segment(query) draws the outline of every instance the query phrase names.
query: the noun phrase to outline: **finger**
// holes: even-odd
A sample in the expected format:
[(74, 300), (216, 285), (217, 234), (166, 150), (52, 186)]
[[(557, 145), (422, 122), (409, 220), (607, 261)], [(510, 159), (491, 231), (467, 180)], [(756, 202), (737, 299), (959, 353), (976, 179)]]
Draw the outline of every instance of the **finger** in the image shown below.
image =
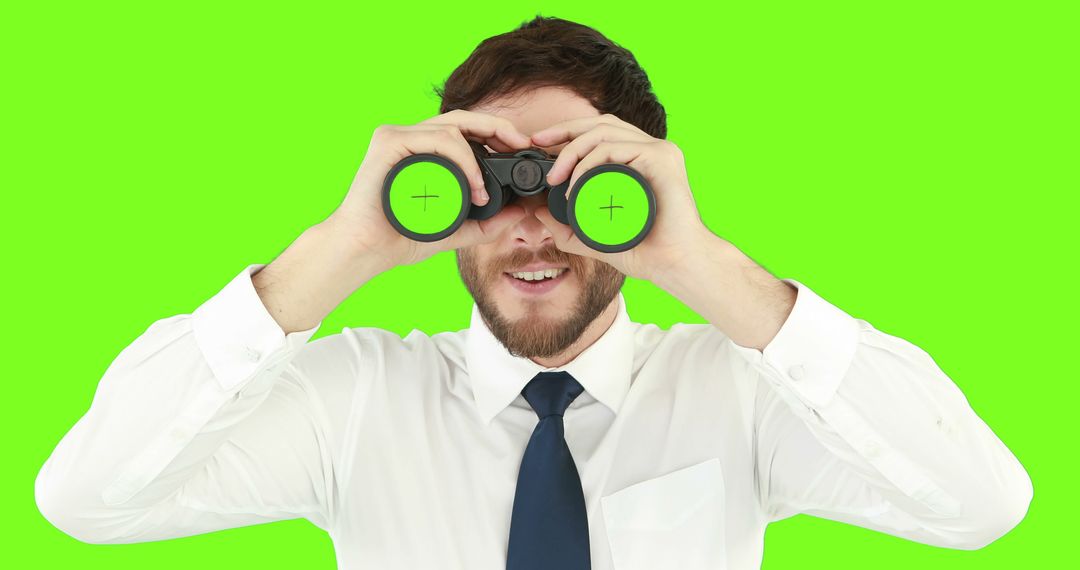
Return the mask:
[[(595, 167), (603, 164), (612, 163), (630, 165), (636, 161), (641, 162), (653, 143), (637, 142), (602, 142), (578, 162), (574, 169), (567, 187), (566, 194), (568, 200), (570, 191), (582, 174)], [(634, 166), (643, 176), (647, 176), (646, 172)]]
[(605, 114), (596, 116), (573, 119), (555, 124), (532, 134), (531, 139), (533, 144), (537, 146), (552, 146), (570, 140), (599, 125), (604, 124), (621, 127), (651, 138), (652, 137), (637, 127), (620, 119), (612, 114)]
[(520, 149), (513, 148), (507, 145), (497, 138), (492, 138), (478, 141), (488, 146), (493, 151), (501, 153), (510, 153)]
[(507, 149), (499, 152), (507, 152), (513, 149), (528, 148), (531, 144), (530, 138), (523, 134), (507, 119), (484, 113), (461, 110), (454, 110), (426, 120), (419, 124), (447, 124), (456, 126), (465, 136), (482, 140), (487, 145), (489, 140), (495, 142), (496, 146), (500, 143)]
[(548, 184), (557, 185), (564, 181), (578, 161), (595, 148), (599, 143), (607, 141), (646, 141), (656, 140), (644, 134), (617, 126), (604, 124), (595, 127), (575, 138), (560, 151), (547, 176)]
[(479, 182), (472, 185), (472, 202), (478, 205), (483, 205), (487, 203), (489, 198), (484, 181), (484, 179), (477, 160), (476, 155), (461, 131), (453, 127), (451, 127), (455, 136), (468, 152), (468, 159), (467, 161), (471, 168), (474, 174), (469, 174), (470, 181), (474, 175)]
[(409, 154), (430, 153), (445, 157), (461, 168), (469, 182), (471, 201), (480, 205), (486, 204), (488, 198), (481, 171), (474, 154), (466, 139), (455, 127), (448, 125), (442, 125), (431, 129), (403, 131), (410, 134), (401, 138), (401, 145)]

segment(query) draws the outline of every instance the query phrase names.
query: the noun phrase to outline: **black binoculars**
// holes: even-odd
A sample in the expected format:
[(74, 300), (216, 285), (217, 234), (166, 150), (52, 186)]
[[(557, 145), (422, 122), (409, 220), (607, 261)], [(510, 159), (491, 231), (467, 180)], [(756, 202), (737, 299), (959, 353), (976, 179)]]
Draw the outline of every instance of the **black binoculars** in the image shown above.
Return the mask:
[(644, 239), (652, 227), (656, 213), (656, 200), (651, 187), (640, 173), (624, 164), (608, 163), (591, 168), (579, 177), (567, 198), (566, 193), (568, 181), (553, 187), (547, 185), (546, 178), (556, 157), (536, 148), (510, 153), (489, 152), (480, 142), (468, 141), (483, 175), (489, 201), (482, 206), (472, 204), (470, 186), (463, 170), (452, 161), (440, 155), (425, 153), (410, 155), (393, 166), (385, 178), (382, 191), (383, 210), (389, 222), (399, 233), (416, 241), (428, 242), (437, 241), (451, 235), (468, 219), (483, 220), (494, 216), (520, 196), (525, 197), (547, 191), (547, 207), (555, 219), (570, 226), (577, 237), (594, 250), (611, 253), (628, 250)]

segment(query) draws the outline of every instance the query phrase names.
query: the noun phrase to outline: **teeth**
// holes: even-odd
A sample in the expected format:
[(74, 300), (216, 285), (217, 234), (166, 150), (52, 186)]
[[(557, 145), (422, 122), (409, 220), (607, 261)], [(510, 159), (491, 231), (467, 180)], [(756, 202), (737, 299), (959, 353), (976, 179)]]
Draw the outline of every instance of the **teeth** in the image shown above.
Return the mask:
[(529, 281), (533, 281), (556, 277), (562, 273), (565, 269), (547, 269), (547, 270), (531, 272), (516, 272), (511, 274), (513, 277)]

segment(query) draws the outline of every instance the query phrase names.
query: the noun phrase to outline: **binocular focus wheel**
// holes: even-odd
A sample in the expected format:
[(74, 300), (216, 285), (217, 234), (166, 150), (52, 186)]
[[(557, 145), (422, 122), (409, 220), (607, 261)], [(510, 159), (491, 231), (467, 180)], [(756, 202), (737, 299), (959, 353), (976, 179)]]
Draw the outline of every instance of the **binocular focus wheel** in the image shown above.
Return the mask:
[(655, 196), (649, 184), (636, 170), (621, 164), (607, 164), (591, 168), (578, 179), (570, 193), (566, 210), (569, 223), (575, 234), (584, 244), (597, 251), (615, 253), (631, 249), (643, 240), (650, 231), (656, 217), (656, 205)]
[(435, 242), (451, 235), (465, 222), (470, 198), (470, 187), (462, 169), (447, 158), (433, 154), (423, 153), (409, 156), (397, 163), (388, 173), (384, 181), (382, 196), (383, 209), (387, 219), (399, 233), (416, 241)]

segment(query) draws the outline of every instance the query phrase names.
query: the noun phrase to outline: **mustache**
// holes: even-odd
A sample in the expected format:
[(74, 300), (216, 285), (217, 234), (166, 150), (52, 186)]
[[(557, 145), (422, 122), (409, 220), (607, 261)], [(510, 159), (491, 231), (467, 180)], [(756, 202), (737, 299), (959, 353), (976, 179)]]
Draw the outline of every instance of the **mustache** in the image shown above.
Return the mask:
[(568, 254), (554, 248), (547, 248), (535, 254), (524, 250), (514, 251), (503, 260), (492, 265), (500, 268), (500, 272), (508, 272), (519, 267), (533, 263), (545, 263), (560, 266), (569, 266), (571, 270), (582, 267), (584, 263), (582, 256)]

